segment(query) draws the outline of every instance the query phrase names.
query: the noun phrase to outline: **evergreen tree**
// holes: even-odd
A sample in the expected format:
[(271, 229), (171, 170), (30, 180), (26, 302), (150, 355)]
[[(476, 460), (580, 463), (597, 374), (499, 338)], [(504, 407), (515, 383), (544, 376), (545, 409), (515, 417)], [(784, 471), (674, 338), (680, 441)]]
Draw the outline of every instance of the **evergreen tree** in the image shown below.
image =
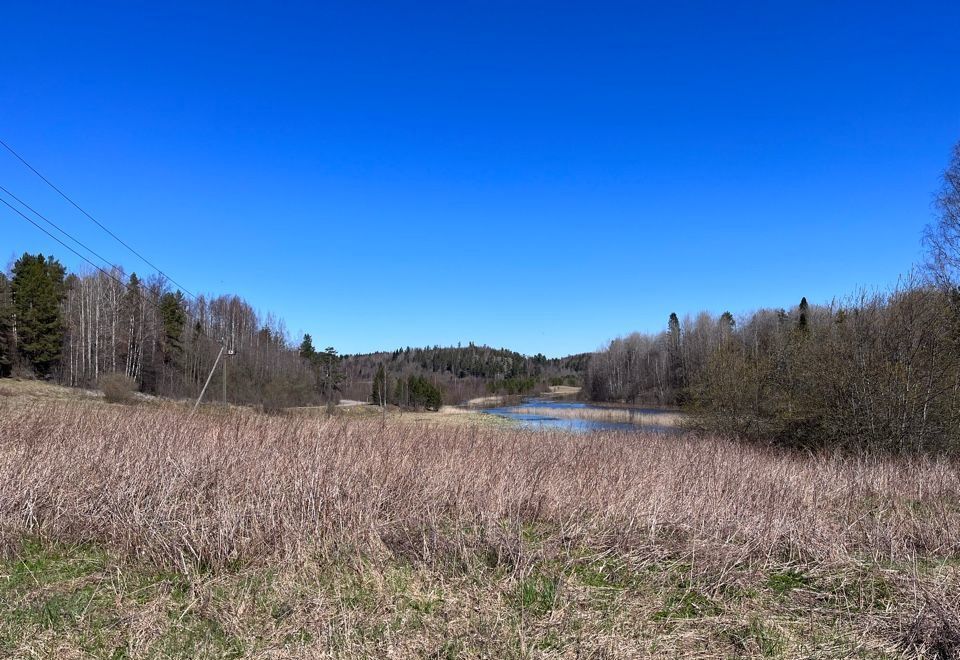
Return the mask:
[(65, 293), (64, 284), (65, 268), (56, 260), (39, 254), (35, 256), (26, 253), (14, 264), (11, 288), (18, 350), (38, 375), (49, 376), (59, 363), (62, 351), (64, 328), (61, 313), (61, 303)]
[(806, 331), (808, 327), (808, 312), (809, 306), (806, 298), (802, 296), (798, 309), (799, 313), (798, 322), (798, 328), (802, 331)]
[(14, 315), (10, 281), (4, 274), (0, 273), (0, 377), (6, 377), (11, 375), (16, 347), (14, 341)]
[(122, 358), (125, 363), (125, 372), (127, 376), (136, 379), (140, 378), (140, 358), (143, 348), (141, 344), (142, 336), (142, 283), (136, 274), (132, 273), (129, 278), (126, 291), (123, 298), (122, 307), (122, 312), (126, 335), (126, 344), (121, 351)]
[(720, 316), (718, 320), (718, 327), (721, 340), (721, 343), (727, 343), (732, 337), (735, 331), (736, 322), (732, 314), (728, 311), (724, 311)]
[(424, 377), (416, 375), (412, 375), (408, 378), (407, 385), (407, 398), (410, 406), (419, 409), (438, 410), (442, 405), (442, 391), (436, 386)]
[(339, 387), (344, 377), (340, 365), (340, 357), (334, 347), (328, 345), (322, 353), (317, 354), (316, 358), (319, 374), (320, 394), (331, 402), (334, 392), (339, 391)]
[(316, 356), (316, 351), (312, 342), (312, 338), (310, 334), (305, 334), (301, 343), (299, 350), (300, 355), (312, 364), (314, 363)]
[(676, 313), (671, 313), (668, 322), (668, 383), (678, 403), (681, 402), (686, 383), (682, 349), (682, 336), (680, 323)]
[(671, 312), (668, 321), (668, 332), (672, 341), (679, 344), (681, 331), (679, 319), (675, 312)]
[(187, 318), (183, 296), (178, 290), (175, 294), (167, 292), (160, 296), (159, 307), (163, 330), (162, 345), (163, 361), (169, 365), (179, 363), (183, 351), (182, 340)]

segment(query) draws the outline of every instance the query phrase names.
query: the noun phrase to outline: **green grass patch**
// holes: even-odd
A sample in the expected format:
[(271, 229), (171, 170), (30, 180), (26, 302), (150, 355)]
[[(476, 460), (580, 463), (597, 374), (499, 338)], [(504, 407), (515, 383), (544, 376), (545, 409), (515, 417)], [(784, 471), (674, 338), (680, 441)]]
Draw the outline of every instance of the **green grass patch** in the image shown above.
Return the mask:
[(722, 605), (708, 596), (695, 589), (689, 587), (675, 590), (668, 594), (661, 609), (654, 613), (652, 618), (657, 621), (680, 619), (690, 619), (717, 616), (723, 613)]
[(538, 615), (544, 615), (552, 611), (556, 604), (558, 596), (559, 580), (552, 576), (538, 573), (534, 573), (518, 583), (514, 592), (513, 599), (518, 609), (523, 612)]
[(728, 631), (729, 640), (736, 650), (738, 655), (751, 657), (759, 655), (763, 657), (780, 657), (783, 653), (785, 646), (784, 639), (778, 631), (758, 617), (753, 616), (746, 625), (736, 627)]
[(787, 570), (771, 572), (766, 582), (767, 588), (778, 594), (782, 595), (799, 588), (809, 585), (812, 580), (800, 571), (792, 568)]
[(600, 560), (574, 563), (569, 572), (577, 578), (583, 585), (599, 589), (611, 589), (624, 590), (637, 586), (638, 576), (633, 573), (623, 562), (610, 559), (602, 559)]

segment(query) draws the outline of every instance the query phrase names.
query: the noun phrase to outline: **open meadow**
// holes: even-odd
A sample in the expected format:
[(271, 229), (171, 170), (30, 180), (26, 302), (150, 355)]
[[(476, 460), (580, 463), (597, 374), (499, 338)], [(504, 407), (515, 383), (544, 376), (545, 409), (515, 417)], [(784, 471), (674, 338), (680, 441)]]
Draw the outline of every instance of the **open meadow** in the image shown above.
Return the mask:
[(960, 482), (955, 464), (945, 459), (800, 454), (712, 437), (611, 432), (578, 435), (476, 425), (420, 424), (353, 416), (267, 416), (242, 409), (191, 417), (179, 406), (105, 404), (96, 400), (13, 396), (0, 396), (0, 655), (14, 657), (148, 657), (635, 658), (639, 657), (950, 658), (960, 650)]

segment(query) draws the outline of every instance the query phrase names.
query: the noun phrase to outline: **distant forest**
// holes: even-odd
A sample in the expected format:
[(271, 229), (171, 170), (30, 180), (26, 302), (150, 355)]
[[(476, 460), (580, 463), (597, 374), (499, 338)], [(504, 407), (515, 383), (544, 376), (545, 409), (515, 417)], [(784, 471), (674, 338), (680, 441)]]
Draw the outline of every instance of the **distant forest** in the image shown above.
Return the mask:
[[(472, 344), (462, 347), (403, 348), (390, 352), (340, 356), (334, 347), (317, 348), (308, 334), (298, 343), (291, 338), (282, 321), (272, 316), (261, 317), (247, 302), (235, 295), (188, 298), (160, 277), (145, 280), (117, 269), (70, 275), (54, 257), (25, 253), (15, 262), (9, 274), (0, 274), (0, 376), (37, 377), (76, 387), (96, 387), (106, 374), (123, 374), (143, 392), (172, 397), (194, 397), (199, 393), (222, 347), (226, 349), (221, 359), (227, 361), (226, 398), (233, 403), (263, 405), (270, 409), (335, 402), (342, 398), (371, 401), (378, 369), (383, 371), (381, 387), (386, 393), (379, 402), (420, 405), (408, 392), (411, 382), (415, 390), (425, 387), (415, 376), (438, 391), (441, 403), (455, 403), (492, 393), (517, 394), (539, 392), (551, 384), (579, 384), (588, 356), (554, 359)], [(209, 398), (223, 396), (223, 369), (218, 367), (211, 382)]]
[(551, 385), (578, 385), (589, 358), (589, 353), (551, 360), (540, 354), (530, 357), (504, 348), (496, 349), (470, 343), (466, 346), (418, 348), (408, 347), (392, 351), (345, 356), (342, 363), (345, 380), (343, 391), (345, 398), (363, 400), (370, 397), (372, 385), (380, 367), (385, 369), (387, 400), (392, 403), (395, 399), (395, 382), (413, 375), (423, 376), (442, 390), (444, 403), (457, 403), (491, 394), (529, 394), (544, 390)]

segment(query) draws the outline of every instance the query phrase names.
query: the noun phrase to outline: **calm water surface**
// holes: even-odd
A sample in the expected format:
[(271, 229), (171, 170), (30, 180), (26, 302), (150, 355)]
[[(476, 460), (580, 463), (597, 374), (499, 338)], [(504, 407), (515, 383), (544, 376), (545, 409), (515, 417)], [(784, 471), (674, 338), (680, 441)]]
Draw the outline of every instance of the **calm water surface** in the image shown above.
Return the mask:
[[(517, 421), (520, 427), (549, 430), (563, 430), (577, 432), (585, 432), (603, 430), (633, 430), (675, 432), (676, 429), (659, 425), (624, 422), (614, 422), (551, 416), (549, 410), (565, 409), (572, 410), (589, 408), (602, 409), (601, 407), (579, 402), (568, 402), (534, 398), (522, 401), (521, 405), (489, 408), (482, 412)], [(544, 409), (543, 414), (532, 414), (519, 412), (520, 408), (535, 407)], [(634, 412), (639, 415), (662, 413), (662, 410), (635, 408)]]

